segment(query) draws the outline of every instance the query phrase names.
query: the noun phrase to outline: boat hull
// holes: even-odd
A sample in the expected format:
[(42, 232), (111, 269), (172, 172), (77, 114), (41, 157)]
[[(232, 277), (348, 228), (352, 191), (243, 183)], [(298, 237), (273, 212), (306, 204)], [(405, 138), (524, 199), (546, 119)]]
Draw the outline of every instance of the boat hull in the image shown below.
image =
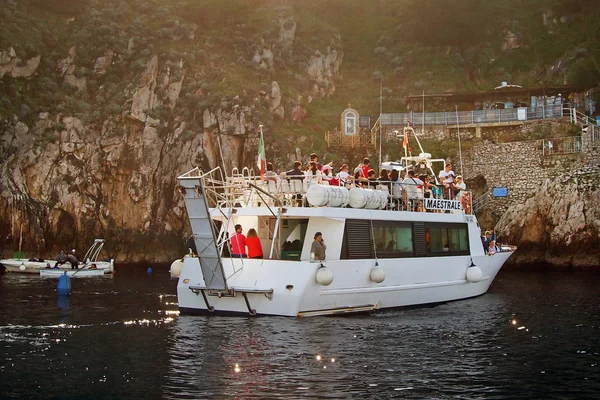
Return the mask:
[[(427, 258), (381, 259), (377, 262), (385, 273), (385, 279), (380, 283), (375, 283), (370, 276), (376, 260), (346, 260), (324, 261), (322, 265), (329, 269), (334, 277), (330, 285), (324, 286), (317, 282), (315, 275), (322, 263), (274, 260), (224, 259), (222, 263), (231, 277), (228, 281), (230, 294), (218, 296), (216, 291), (197, 290), (205, 284), (198, 259), (194, 257), (185, 258), (177, 289), (179, 306), (181, 314), (212, 314), (273, 315), (302, 317), (309, 316), (351, 314), (393, 308), (433, 304), (475, 297), (486, 293), (499, 270), (513, 252), (501, 252), (493, 255)], [(472, 261), (481, 271), (481, 278), (476, 281), (468, 279), (467, 273)], [(273, 290), (269, 297), (263, 291)]]
[(58, 278), (66, 273), (69, 277), (78, 278), (101, 277), (105, 275), (105, 271), (97, 269), (95, 270), (88, 269), (70, 270), (47, 269), (43, 269), (39, 271), (40, 276), (44, 278)]
[[(58, 269), (51, 268), (56, 264), (56, 260), (47, 260), (43, 262), (39, 262), (19, 259), (6, 259), (0, 260), (0, 264), (3, 265), (7, 272), (12, 272), (28, 274), (34, 274), (38, 275), (40, 270), (67, 271), (77, 271), (71, 268), (71, 264), (67, 262), (67, 263), (60, 265)], [(114, 262), (112, 261), (99, 261), (95, 262), (98, 269), (104, 271), (103, 273), (114, 273)]]

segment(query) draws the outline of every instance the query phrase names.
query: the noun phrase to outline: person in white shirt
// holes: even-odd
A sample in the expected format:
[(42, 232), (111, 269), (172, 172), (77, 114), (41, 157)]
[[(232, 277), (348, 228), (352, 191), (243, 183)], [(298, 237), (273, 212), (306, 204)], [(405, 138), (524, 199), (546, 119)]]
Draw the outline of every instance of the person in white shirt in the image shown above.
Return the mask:
[(417, 186), (423, 186), (424, 182), (420, 179), (415, 177), (414, 175), (415, 175), (414, 171), (410, 170), (409, 170), (406, 177), (403, 181), (404, 185), (408, 184), (412, 185), (416, 190)]
[(459, 175), (456, 177), (456, 181), (454, 185), (457, 189), (464, 190), (466, 190), (466, 184), (465, 184), (461, 175)]
[(446, 163), (444, 170), (441, 170), (438, 175), (440, 180), (444, 186), (444, 194), (446, 198), (452, 198), (452, 190), (454, 186), (454, 178), (455, 174), (452, 170), (452, 167), (451, 163)]
[(349, 171), (349, 167), (347, 164), (343, 164), (340, 168), (340, 170), (338, 174), (335, 176), (341, 181), (345, 181), (350, 176)]
[[(418, 204), (418, 200), (423, 198), (422, 194), (424, 182), (418, 178), (414, 178), (414, 171), (410, 170), (407, 173), (407, 177), (403, 180), (404, 188), (406, 194), (406, 198), (409, 203), (409, 205), (412, 209), (416, 208)], [(418, 193), (421, 192), (421, 195)]]
[(273, 170), (273, 165), (269, 161), (266, 165), (267, 170), (264, 175), (265, 176), (265, 180), (268, 181), (278, 182), (280, 178), (279, 177), (277, 173)]
[(328, 164), (322, 166), (321, 171), (322, 176), (321, 176), (323, 181), (325, 181), (329, 182), (333, 177), (331, 174), (332, 166)]
[(317, 168), (317, 163), (313, 161), (308, 162), (309, 168), (305, 173), (307, 177), (306, 179), (308, 180), (309, 184), (315, 183), (320, 184), (322, 181), (322, 175), (321, 171)]

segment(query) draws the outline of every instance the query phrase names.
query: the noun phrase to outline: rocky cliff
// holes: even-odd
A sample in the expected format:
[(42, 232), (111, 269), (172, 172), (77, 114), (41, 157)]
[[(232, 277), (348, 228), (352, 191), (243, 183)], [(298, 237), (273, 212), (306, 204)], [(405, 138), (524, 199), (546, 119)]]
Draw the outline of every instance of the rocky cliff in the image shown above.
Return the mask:
[[(504, 213), (497, 224), (497, 233), (503, 242), (519, 244), (519, 249), (511, 263), (549, 263), (562, 266), (600, 266), (600, 196), (599, 173), (592, 168), (575, 171), (565, 171), (563, 175), (553, 180), (547, 180), (536, 190), (535, 194), (523, 203), (515, 204)], [(597, 169), (599, 160), (596, 152), (595, 164)]]
[[(235, 166), (254, 165), (259, 121), (269, 122), (273, 118), (301, 121), (305, 118), (307, 101), (334, 93), (344, 55), (338, 35), (327, 36), (325, 43), (318, 42), (315, 49), (297, 43), (295, 19), (283, 10), (270, 21), (276, 36), (264, 31), (247, 48), (237, 51), (240, 62), (250, 71), (258, 71), (259, 80), (236, 90), (239, 84), (233, 84), (225, 89), (217, 87), (229, 78), (222, 72), (229, 67), (220, 56), (210, 56), (199, 66), (189, 54), (169, 52), (149, 57), (138, 72), (127, 67), (141, 39), (132, 33), (126, 54), (107, 46), (98, 57), (87, 62), (81, 55), (81, 46), (70, 46), (65, 58), (57, 58), (54, 68), (45, 70), (46, 78), (59, 81), (72, 98), (76, 112), (53, 110), (34, 114), (5, 116), (0, 123), (1, 144), (0, 211), (0, 247), (12, 253), (20, 243), (26, 254), (49, 257), (61, 248), (74, 247), (85, 250), (96, 236), (106, 238), (108, 251), (121, 262), (147, 261), (168, 261), (182, 255), (188, 226), (180, 196), (176, 192), (176, 176), (196, 166), (206, 170), (220, 164), (228, 170)], [(0, 72), (14, 86), (23, 85), (18, 79), (35, 80), (41, 56), (22, 61), (12, 47), (0, 54)], [(301, 65), (295, 76), (312, 84), (291, 95), (269, 76), (285, 73), (283, 62), (291, 58)], [(192, 52), (204, 56), (214, 45), (209, 37), (198, 43), (190, 26), (186, 35)], [(120, 99), (115, 108), (105, 108), (111, 96)], [(205, 77), (212, 74), (220, 75), (223, 82), (212, 82)], [(281, 160), (288, 160), (287, 149), (282, 152)]]
[[(405, 95), (426, 90), (486, 90), (504, 80), (524, 84), (572, 84), (598, 75), (593, 63), (597, 50), (581, 21), (596, 21), (596, 7), (583, 13), (557, 8), (555, 0), (515, 12), (514, 7), (469, 0), (454, 2), (461, 7), (461, 17), (478, 23), (452, 24), (452, 13), (430, 13), (440, 9), (436, 2), (418, 0), (367, 2), (356, 0), (320, 2), (259, 1), (201, 2), (193, 0), (88, 0), (75, 3), (67, 0), (5, 0), (0, 5), (0, 126), (0, 249), (8, 256), (21, 245), (28, 255), (52, 256), (61, 248), (86, 249), (96, 236), (108, 240), (108, 251), (120, 261), (168, 261), (181, 255), (188, 230), (182, 202), (176, 191), (176, 176), (197, 165), (203, 169), (255, 165), (259, 123), (264, 126), (267, 157), (280, 170), (315, 150), (339, 162), (346, 156), (326, 147), (323, 133), (336, 127), (340, 112), (350, 103), (365, 115), (377, 115), (381, 99), (389, 109), (402, 111)], [(552, 51), (540, 58), (538, 51), (546, 50), (548, 41), (553, 43)], [(423, 24), (422, 15), (432, 15), (431, 24)], [(574, 27), (585, 32), (566, 36)]]

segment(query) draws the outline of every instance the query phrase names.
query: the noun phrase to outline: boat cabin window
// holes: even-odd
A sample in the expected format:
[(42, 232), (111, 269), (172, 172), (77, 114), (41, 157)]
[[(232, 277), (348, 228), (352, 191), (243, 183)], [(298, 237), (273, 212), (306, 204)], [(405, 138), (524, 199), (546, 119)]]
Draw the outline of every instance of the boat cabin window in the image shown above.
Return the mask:
[(346, 220), (341, 259), (359, 259), (374, 258), (375, 254), (379, 258), (393, 258), (414, 257), (413, 242), (413, 231), (412, 222), (394, 221)]
[(300, 259), (308, 225), (308, 219), (281, 219), (280, 237), (281, 239), (281, 259), (284, 260), (301, 260)]
[(373, 227), (374, 243), (377, 257), (382, 258), (390, 258), (411, 257), (414, 255), (413, 248), (413, 244), (412, 223), (408, 222), (392, 221), (373, 221)]
[(428, 223), (425, 224), (427, 247), (427, 252), (428, 256), (461, 255), (465, 255), (469, 254), (469, 250), (468, 231), (467, 224), (442, 224)]
[(469, 255), (468, 225), (460, 223), (449, 224), (445, 223), (432, 223), (397, 221), (346, 220), (344, 235), (341, 253), (341, 259), (355, 259), (384, 258), (429, 257), (464, 255)]

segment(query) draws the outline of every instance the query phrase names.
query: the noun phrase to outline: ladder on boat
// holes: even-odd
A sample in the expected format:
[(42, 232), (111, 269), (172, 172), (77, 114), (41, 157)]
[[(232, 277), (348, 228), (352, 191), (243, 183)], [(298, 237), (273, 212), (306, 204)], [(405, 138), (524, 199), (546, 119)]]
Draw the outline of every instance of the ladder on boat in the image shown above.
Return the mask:
[(221, 255), (217, 240), (217, 235), (210, 216), (205, 189), (202, 182), (202, 176), (199, 169), (196, 168), (178, 177), (185, 203), (203, 275), (206, 289), (217, 290), (228, 290), (226, 277), (225, 276)]
[[(201, 294), (209, 312), (217, 311), (209, 300), (209, 296), (225, 297), (236, 297), (238, 293), (242, 295), (250, 315), (257, 315), (257, 311), (251, 305), (248, 294), (263, 295), (271, 301), (274, 292), (273, 288), (239, 287), (228, 285), (224, 270), (221, 256), (223, 247), (227, 243), (226, 231), (233, 214), (232, 209), (234, 205), (231, 201), (227, 201), (223, 204), (229, 207), (229, 213), (225, 215), (226, 219), (219, 232), (216, 231), (209, 212), (208, 199), (211, 192), (215, 201), (219, 204), (219, 196), (215, 195), (214, 189), (209, 186), (216, 181), (211, 178), (211, 174), (220, 169), (218, 167), (204, 174), (196, 168), (178, 177), (181, 192), (183, 196), (192, 229), (194, 241), (205, 285), (199, 283), (190, 285), (189, 289), (197, 295)], [(237, 190), (230, 194), (226, 197), (236, 199), (243, 194), (241, 190)], [(206, 176), (207, 178), (209, 196), (204, 185)]]

